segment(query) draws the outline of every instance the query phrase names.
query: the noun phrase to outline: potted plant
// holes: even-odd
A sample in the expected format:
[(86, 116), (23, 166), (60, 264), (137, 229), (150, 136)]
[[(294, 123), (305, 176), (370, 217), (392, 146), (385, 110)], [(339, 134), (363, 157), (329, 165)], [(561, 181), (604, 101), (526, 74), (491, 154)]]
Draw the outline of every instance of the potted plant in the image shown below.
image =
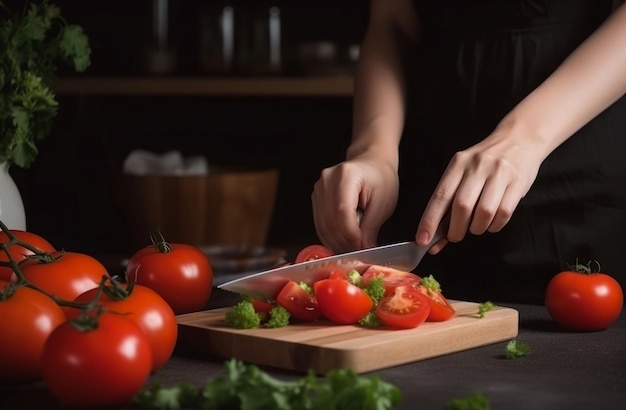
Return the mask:
[[(0, 49), (2, 53), (0, 60), (0, 218), (6, 223), (13, 212), (24, 212), (21, 198), (8, 173), (8, 168), (13, 165), (27, 169), (35, 159), (38, 153), (36, 142), (44, 138), (49, 134), (58, 110), (58, 103), (51, 87), (58, 70), (64, 65), (77, 72), (83, 72), (90, 64), (90, 49), (87, 37), (80, 26), (68, 24), (63, 18), (59, 6), (48, 0), (18, 2), (19, 11), (11, 9), (4, 0), (0, 0)], [(14, 225), (25, 225), (25, 221), (21, 224), (17, 215), (18, 220)]]

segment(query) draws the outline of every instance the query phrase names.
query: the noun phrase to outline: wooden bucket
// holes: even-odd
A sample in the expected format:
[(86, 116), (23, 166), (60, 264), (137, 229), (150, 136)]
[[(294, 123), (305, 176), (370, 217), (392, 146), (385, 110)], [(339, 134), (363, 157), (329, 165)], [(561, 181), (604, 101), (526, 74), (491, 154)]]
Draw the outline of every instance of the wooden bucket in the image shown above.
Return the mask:
[(225, 169), (212, 172), (205, 176), (151, 175), (144, 176), (125, 174), (121, 176), (122, 206), (127, 218), (133, 247), (141, 247), (150, 244), (150, 232), (160, 232), (168, 242), (185, 243), (198, 246), (205, 245), (265, 246), (273, 212), (279, 176), (276, 169), (258, 170), (236, 169)]

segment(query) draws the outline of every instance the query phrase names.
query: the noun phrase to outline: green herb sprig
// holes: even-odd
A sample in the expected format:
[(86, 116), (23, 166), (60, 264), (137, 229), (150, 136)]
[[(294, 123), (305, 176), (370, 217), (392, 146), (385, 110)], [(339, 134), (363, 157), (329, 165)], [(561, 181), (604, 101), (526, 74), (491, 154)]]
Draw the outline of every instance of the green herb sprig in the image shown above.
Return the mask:
[(0, 0), (0, 48), (1, 52), (0, 65), (0, 163), (13, 164), (23, 168), (29, 167), (38, 154), (36, 143), (49, 134), (58, 110), (58, 103), (51, 88), (60, 65), (64, 63), (78, 72), (84, 72), (90, 64), (91, 51), (87, 37), (80, 26), (68, 24), (62, 17), (60, 8), (48, 0), (33, 2), (27, 1), (22, 11), (13, 12)]

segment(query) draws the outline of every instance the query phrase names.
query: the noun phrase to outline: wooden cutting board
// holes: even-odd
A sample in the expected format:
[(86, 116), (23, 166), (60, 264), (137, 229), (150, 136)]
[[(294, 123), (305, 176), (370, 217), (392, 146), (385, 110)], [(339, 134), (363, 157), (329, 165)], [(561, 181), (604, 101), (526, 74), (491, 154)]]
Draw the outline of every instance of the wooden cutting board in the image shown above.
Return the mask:
[(499, 306), (479, 319), (477, 303), (462, 301), (450, 301), (457, 312), (456, 316), (445, 322), (425, 322), (413, 330), (373, 329), (350, 325), (334, 325), (326, 321), (290, 325), (284, 328), (270, 329), (264, 328), (240, 330), (224, 326), (224, 316), (230, 307), (178, 315), (179, 333), (178, 347), (187, 352), (204, 357), (235, 358), (245, 362), (305, 372), (310, 369), (321, 375), (335, 368), (349, 367), (360, 373), (367, 372), (439, 356), (511, 339), (518, 335), (519, 314), (515, 309)]

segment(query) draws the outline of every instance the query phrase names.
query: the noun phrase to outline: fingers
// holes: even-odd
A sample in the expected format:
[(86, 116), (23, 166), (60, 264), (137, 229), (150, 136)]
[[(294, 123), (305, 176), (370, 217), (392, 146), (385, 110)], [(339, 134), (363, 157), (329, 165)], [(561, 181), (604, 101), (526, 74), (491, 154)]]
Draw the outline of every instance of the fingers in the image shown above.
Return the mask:
[[(322, 243), (337, 253), (376, 246), (379, 230), (384, 221), (392, 214), (397, 202), (398, 190), (397, 172), (391, 167), (385, 167), (376, 162), (370, 161), (356, 161), (352, 160), (323, 170), (320, 177), (313, 187), (312, 200), (314, 221), (317, 234)], [(362, 209), (362, 216), (359, 222), (357, 209)]]
[[(478, 235), (488, 232), (498, 232), (507, 224), (519, 202), (529, 188), (522, 183), (523, 178), (511, 161), (488, 155), (472, 155), (467, 152), (461, 152), (454, 156), (441, 179), (424, 212), (416, 234), (416, 242), (420, 245), (427, 245), (446, 212), (450, 210), (450, 224), (446, 240), (450, 242), (458, 242), (464, 239), (467, 233)], [(431, 253), (438, 253), (445, 244), (439, 243), (431, 248)]]
[(330, 171), (324, 170), (319, 180), (315, 183), (312, 195), (312, 206), (315, 229), (320, 241), (336, 253), (357, 249), (361, 243), (361, 232), (356, 212), (358, 197), (358, 193), (348, 187), (344, 188), (342, 183), (334, 182), (335, 178)]

